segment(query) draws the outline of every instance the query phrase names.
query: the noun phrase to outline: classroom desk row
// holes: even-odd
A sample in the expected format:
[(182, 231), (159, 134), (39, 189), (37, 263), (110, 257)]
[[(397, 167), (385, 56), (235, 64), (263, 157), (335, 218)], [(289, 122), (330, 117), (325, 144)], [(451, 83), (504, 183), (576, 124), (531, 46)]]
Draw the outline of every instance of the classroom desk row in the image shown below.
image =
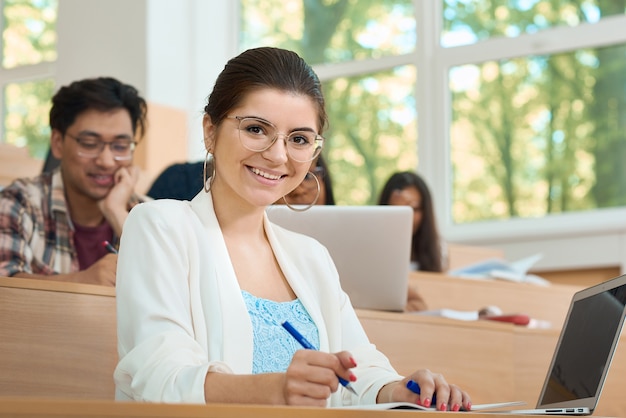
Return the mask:
[[(462, 321), (446, 318), (375, 311), (358, 311), (359, 318), (371, 341), (388, 356), (399, 373), (405, 375), (419, 368), (425, 367), (443, 374), (449, 382), (459, 385), (470, 393), (474, 404), (513, 401), (525, 401), (528, 407), (535, 407), (560, 333), (558, 329), (532, 329), (507, 323), (483, 320), (473, 321)], [(626, 336), (622, 336), (612, 363), (595, 415), (626, 417), (626, 399), (623, 393), (626, 377)]]
[(566, 316), (572, 296), (584, 287), (580, 286), (561, 284), (552, 284), (547, 286), (525, 283), (518, 283), (501, 280), (493, 280), (469, 279), (449, 276), (441, 273), (417, 272), (410, 272), (409, 283), (416, 287), (428, 305), (428, 309), (436, 310), (446, 308), (458, 310), (476, 311), (487, 306), (494, 305), (498, 307), (505, 313), (521, 313), (529, 315), (533, 319), (549, 323), (551, 328), (560, 329)]
[[(42, 416), (52, 406), (68, 411), (64, 416), (80, 415), (81, 404), (66, 399), (112, 400), (114, 391), (112, 374), (117, 361), (114, 289), (98, 286), (0, 277), (0, 396), (30, 396), (34, 401), (0, 400), (0, 415), (12, 408), (23, 408), (26, 416)], [(518, 400), (526, 401), (530, 407), (535, 405), (560, 329), (534, 329), (490, 321), (463, 321), (409, 314), (358, 310), (357, 314), (370, 338), (388, 357), (402, 375), (422, 367), (443, 373), (450, 382), (458, 384), (470, 392), (474, 404)], [(618, 347), (596, 415), (611, 416), (626, 416), (626, 403), (621, 392), (626, 380), (626, 341)], [(180, 409), (151, 416), (235, 416), (246, 412), (245, 407), (222, 407), (213, 405), (208, 409)], [(95, 405), (104, 409), (102, 416), (148, 416), (156, 410), (121, 406), (107, 402)], [(282, 412), (271, 413), (259, 407), (257, 416), (281, 416)], [(352, 417), (355, 411), (338, 411), (328, 416)], [(300, 416), (314, 416), (319, 410), (297, 410)], [(57, 403), (35, 402), (34, 398), (57, 398)], [(368, 410), (376, 416), (388, 416)], [(449, 294), (454, 289), (441, 289)], [(541, 288), (542, 293), (551, 291)]]

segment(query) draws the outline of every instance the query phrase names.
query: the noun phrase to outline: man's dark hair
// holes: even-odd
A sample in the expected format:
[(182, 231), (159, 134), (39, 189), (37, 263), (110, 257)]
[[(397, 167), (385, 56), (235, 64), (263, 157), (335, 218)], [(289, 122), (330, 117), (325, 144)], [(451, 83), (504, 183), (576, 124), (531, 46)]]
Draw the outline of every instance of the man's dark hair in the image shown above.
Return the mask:
[(52, 107), (50, 111), (50, 127), (64, 135), (66, 131), (74, 122), (78, 115), (89, 109), (105, 112), (123, 108), (127, 110), (131, 119), (133, 131), (137, 138), (141, 138), (145, 133), (147, 126), (146, 116), (147, 112), (147, 106), (146, 102), (135, 88), (110, 77), (100, 77), (98, 78), (86, 79), (73, 82), (67, 86), (62, 86), (52, 99)]

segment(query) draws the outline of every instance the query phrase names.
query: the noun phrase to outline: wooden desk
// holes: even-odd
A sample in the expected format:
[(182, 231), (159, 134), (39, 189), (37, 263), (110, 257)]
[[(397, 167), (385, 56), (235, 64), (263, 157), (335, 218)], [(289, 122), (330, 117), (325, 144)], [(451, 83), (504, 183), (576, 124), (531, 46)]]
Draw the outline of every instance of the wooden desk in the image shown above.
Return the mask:
[[(213, 404), (209, 405), (182, 405), (101, 401), (24, 399), (0, 398), (0, 417), (8, 416), (18, 418), (55, 418), (61, 417), (111, 418), (115, 417), (136, 418), (154, 417), (169, 418), (204, 418), (208, 417), (217, 418), (238, 418), (242, 417), (261, 418), (390, 418), (409, 417), (417, 411), (397, 410), (380, 411), (366, 410), (331, 409), (278, 406)], [(419, 417), (423, 418), (444, 417), (455, 418), (468, 417), (467, 412), (431, 412), (419, 411)], [(472, 417), (480, 418), (511, 417), (511, 415), (471, 412)]]
[(478, 310), (486, 306), (493, 305), (498, 306), (505, 313), (524, 313), (535, 319), (549, 321), (556, 330), (561, 328), (574, 293), (584, 287), (574, 285), (556, 284), (545, 286), (523, 283), (515, 283), (499, 280), (483, 280), (458, 278), (439, 273), (410, 272), (410, 284), (415, 285), (430, 309)]
[[(489, 321), (459, 321), (445, 318), (396, 313), (358, 310), (358, 315), (371, 341), (388, 356), (398, 372), (405, 375), (420, 368), (427, 367), (433, 371), (442, 373), (448, 381), (459, 385), (470, 393), (474, 404), (522, 400), (530, 407), (535, 406), (542, 388), (560, 331), (555, 329), (536, 329)], [(626, 334), (619, 343), (598, 407), (593, 415), (616, 416), (626, 416), (626, 400), (623, 395), (623, 389), (626, 384)]]
[(115, 294), (113, 288), (100, 286), (43, 280), (12, 278), (0, 278), (0, 395), (6, 396), (68, 397), (72, 398), (114, 399), (113, 371), (117, 363)]
[(400, 374), (405, 375), (425, 366), (435, 372), (442, 373), (449, 382), (457, 384), (470, 393), (474, 404), (521, 400), (536, 402), (528, 397), (520, 397), (513, 384), (513, 366), (512, 359), (514, 355), (513, 339), (514, 325), (490, 321), (477, 321), (467, 322), (437, 317), (385, 312), (358, 310), (358, 316), (368, 336), (378, 349), (387, 355)]

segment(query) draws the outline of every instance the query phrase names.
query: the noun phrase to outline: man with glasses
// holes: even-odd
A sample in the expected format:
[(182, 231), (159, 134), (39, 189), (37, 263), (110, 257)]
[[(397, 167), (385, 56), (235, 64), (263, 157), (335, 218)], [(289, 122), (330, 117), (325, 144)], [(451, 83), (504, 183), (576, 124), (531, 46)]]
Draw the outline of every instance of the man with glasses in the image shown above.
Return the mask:
[(61, 88), (52, 99), (50, 114), (51, 140), (51, 152), (59, 161), (59, 167), (50, 173), (45, 173), (33, 179), (18, 179), (0, 192), (0, 276), (39, 278), (114, 286), (117, 256), (113, 253), (121, 235), (124, 222), (131, 208), (141, 201), (134, 191), (138, 178), (138, 168), (132, 165), (133, 153), (138, 140), (145, 134), (147, 105), (136, 89), (115, 79), (102, 77), (77, 81)]

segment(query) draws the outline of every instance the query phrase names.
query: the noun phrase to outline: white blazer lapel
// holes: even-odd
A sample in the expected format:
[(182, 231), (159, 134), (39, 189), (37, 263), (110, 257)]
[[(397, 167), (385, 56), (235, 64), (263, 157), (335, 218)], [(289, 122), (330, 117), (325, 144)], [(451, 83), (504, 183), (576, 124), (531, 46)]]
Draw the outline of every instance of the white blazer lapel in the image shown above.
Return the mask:
[(311, 283), (317, 272), (310, 270), (305, 271), (293, 262), (293, 257), (290, 256), (290, 252), (299, 250), (299, 248), (294, 249), (283, 246), (276, 235), (275, 226), (270, 221), (265, 213), (264, 226), (271, 246), (275, 256), (288, 282), (313, 320), (317, 327), (320, 340), (320, 345), (319, 349), (323, 351), (328, 351), (329, 347), (328, 334), (320, 307)]
[(192, 204), (193, 209), (199, 216), (205, 229), (204, 233), (207, 245), (201, 256), (206, 259), (201, 263), (200, 280), (200, 286), (201, 296), (204, 300), (206, 323), (211, 325), (208, 331), (208, 344), (209, 358), (216, 360), (220, 359), (230, 366), (234, 373), (251, 373), (253, 352), (252, 326), (226, 246), (221, 230), (213, 209), (211, 194), (202, 192), (193, 199)]

